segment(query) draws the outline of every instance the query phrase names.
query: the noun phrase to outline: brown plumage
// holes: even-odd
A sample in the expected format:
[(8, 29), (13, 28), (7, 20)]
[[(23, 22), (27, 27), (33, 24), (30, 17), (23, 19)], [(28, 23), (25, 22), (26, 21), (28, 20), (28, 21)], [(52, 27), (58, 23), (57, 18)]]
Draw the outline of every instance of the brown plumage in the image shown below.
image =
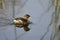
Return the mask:
[(14, 21), (15, 26), (19, 28), (23, 28), (25, 31), (29, 31), (31, 29), (27, 26), (30, 26), (28, 25), (32, 23), (27, 19), (30, 17), (30, 16), (26, 14), (24, 17), (25, 18), (19, 17), (20, 18), (15, 18)]

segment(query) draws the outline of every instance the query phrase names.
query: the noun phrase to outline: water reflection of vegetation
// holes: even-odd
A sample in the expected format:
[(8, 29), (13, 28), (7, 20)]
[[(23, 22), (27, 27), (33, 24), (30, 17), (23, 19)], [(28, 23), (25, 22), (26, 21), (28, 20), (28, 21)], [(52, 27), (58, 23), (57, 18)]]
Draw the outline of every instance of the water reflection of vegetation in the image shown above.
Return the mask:
[[(53, 31), (50, 38), (50, 40), (54, 40), (56, 35), (58, 32), (59, 31), (56, 31), (57, 28), (59, 17), (60, 5), (60, 1), (58, 0), (52, 0), (48, 1), (51, 3), (49, 3), (50, 7), (49, 5), (47, 9), (44, 13), (43, 12), (41, 16), (45, 15), (49, 10), (50, 12), (50, 8), (54, 8), (55, 9), (53, 13), (52, 14), (52, 18), (50, 24), (48, 26), (46, 33), (42, 36), (40, 40), (43, 40), (46, 35), (49, 31), (49, 26), (50, 28), (51, 24), (53, 24), (55, 28), (55, 29), (54, 33)], [(42, 6), (43, 4), (41, 1), (41, 0), (38, 1), (41, 2)], [(53, 38), (52, 36), (53, 34)], [(59, 29), (59, 28), (58, 27), (58, 29)]]

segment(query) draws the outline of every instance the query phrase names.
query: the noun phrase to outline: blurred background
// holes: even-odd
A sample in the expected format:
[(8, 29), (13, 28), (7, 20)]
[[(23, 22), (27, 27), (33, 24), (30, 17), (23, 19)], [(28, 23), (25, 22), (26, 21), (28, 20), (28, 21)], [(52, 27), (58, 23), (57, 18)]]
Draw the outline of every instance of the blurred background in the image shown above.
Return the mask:
[[(41, 38), (44, 35), (51, 20), (51, 16), (54, 9), (51, 8), (48, 12), (45, 13), (45, 12), (48, 6), (50, 5), (51, 2), (50, 2), (50, 0), (16, 0), (16, 5), (15, 5), (15, 17), (23, 17), (25, 14), (29, 14), (31, 16), (29, 20), (34, 23), (32, 25), (29, 25), (29, 26), (31, 30), (30, 31), (26, 32), (23, 30), (23, 28), (16, 28), (17, 31), (17, 38), (18, 40), (40, 40)], [(14, 35), (14, 25), (0, 26), (0, 40), (14, 40), (15, 37), (15, 35)], [(0, 16), (3, 17), (3, 18), (12, 20), (13, 18), (12, 16), (14, 15), (12, 13), (13, 13), (13, 0), (5, 0), (5, 8), (4, 9), (0, 9), (1, 11), (0, 13), (1, 15)], [(52, 26), (50, 27), (48, 34), (44, 38), (43, 40), (49, 40), (53, 29), (54, 29)], [(8, 22), (7, 20), (2, 20), (2, 19), (0, 19), (1, 20), (0, 23), (1, 21)], [(1, 23), (2, 25), (6, 23), (3, 23), (3, 24)], [(25, 2), (27, 2), (25, 3)], [(4, 17), (3, 16), (4, 16)]]

